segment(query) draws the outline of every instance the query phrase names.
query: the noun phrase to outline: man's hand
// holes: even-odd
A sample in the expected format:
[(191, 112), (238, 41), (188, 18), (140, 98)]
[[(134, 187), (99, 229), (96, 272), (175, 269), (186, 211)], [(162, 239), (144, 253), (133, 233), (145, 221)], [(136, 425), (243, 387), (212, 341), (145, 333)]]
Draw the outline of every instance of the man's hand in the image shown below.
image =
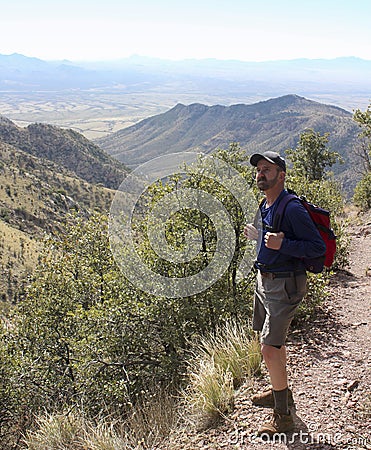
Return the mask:
[(264, 237), (265, 245), (268, 248), (274, 250), (278, 250), (281, 248), (282, 242), (285, 236), (283, 232), (275, 233), (267, 232)]
[(244, 229), (244, 234), (247, 239), (254, 240), (258, 240), (258, 230), (255, 228), (253, 224), (247, 224)]

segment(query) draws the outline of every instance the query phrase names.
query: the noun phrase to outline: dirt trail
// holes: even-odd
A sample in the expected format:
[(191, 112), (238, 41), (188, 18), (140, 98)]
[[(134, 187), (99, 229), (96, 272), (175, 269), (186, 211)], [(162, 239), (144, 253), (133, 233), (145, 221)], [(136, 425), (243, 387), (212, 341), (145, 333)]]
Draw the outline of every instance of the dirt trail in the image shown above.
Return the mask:
[(263, 389), (267, 383), (267, 376), (262, 380), (255, 380), (252, 387), (245, 385), (237, 394), (235, 409), (231, 415), (227, 417), (221, 426), (190, 437), (184, 445), (184, 449), (234, 450), (239, 449), (290, 449), (294, 450), (321, 449), (371, 449), (371, 330), (371, 213), (361, 219), (353, 218), (353, 222), (360, 222), (349, 229), (352, 240), (349, 271), (339, 272), (331, 283), (331, 296), (323, 306), (323, 313), (304, 330), (299, 330), (290, 336), (288, 344), (289, 366), (289, 376), (296, 404), (293, 412), (296, 426), (294, 433), (288, 435), (285, 442), (263, 442), (254, 436), (260, 423), (267, 418), (268, 409), (253, 407), (250, 400), (251, 392)]

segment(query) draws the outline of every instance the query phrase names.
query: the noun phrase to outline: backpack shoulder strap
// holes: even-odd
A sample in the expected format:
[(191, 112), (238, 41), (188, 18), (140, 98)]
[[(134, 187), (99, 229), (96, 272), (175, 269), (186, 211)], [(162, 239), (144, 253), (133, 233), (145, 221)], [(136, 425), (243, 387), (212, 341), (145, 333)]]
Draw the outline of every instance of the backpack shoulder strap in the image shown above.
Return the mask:
[(279, 202), (276, 210), (274, 216), (273, 229), (277, 232), (281, 231), (280, 230), (281, 225), (284, 213), (285, 210), (288, 203), (292, 200), (300, 198), (297, 195), (289, 193), (289, 194), (284, 196)]

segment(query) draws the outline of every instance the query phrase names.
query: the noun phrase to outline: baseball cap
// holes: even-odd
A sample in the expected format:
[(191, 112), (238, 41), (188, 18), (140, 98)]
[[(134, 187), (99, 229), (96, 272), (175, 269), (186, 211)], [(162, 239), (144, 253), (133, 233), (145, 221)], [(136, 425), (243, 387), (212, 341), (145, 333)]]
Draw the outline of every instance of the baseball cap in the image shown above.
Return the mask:
[(285, 172), (286, 172), (286, 164), (285, 159), (282, 158), (277, 152), (271, 151), (267, 151), (259, 155), (258, 153), (254, 154), (250, 157), (250, 164), (256, 167), (259, 160), (264, 159), (269, 162), (278, 166)]

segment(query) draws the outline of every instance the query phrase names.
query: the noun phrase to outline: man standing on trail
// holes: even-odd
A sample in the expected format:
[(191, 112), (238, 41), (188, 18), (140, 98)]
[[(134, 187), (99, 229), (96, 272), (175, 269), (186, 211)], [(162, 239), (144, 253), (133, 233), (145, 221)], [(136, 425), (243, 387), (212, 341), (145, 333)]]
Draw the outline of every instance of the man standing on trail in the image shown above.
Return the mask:
[(286, 365), (287, 360), (285, 343), (288, 330), (296, 309), (306, 293), (306, 272), (300, 257), (313, 258), (325, 254), (325, 245), (311, 218), (298, 199), (290, 201), (286, 207), (280, 230), (273, 230), (274, 214), (281, 199), (288, 194), (284, 187), (286, 171), (286, 161), (276, 152), (268, 151), (261, 154), (253, 154), (250, 159), (250, 163), (257, 168), (256, 177), (257, 186), (266, 196), (260, 207), (262, 230), (256, 228), (257, 224), (247, 224), (243, 232), (247, 238), (261, 241), (255, 265), (258, 270), (254, 300), (253, 330), (261, 332), (261, 349), (264, 361), (269, 373), (272, 389), (253, 396), (252, 400), (254, 404), (273, 408), (273, 415), (270, 421), (261, 426), (257, 434), (272, 435), (290, 431), (295, 427), (289, 407), (293, 402), (292, 393), (288, 388), (288, 381)]

